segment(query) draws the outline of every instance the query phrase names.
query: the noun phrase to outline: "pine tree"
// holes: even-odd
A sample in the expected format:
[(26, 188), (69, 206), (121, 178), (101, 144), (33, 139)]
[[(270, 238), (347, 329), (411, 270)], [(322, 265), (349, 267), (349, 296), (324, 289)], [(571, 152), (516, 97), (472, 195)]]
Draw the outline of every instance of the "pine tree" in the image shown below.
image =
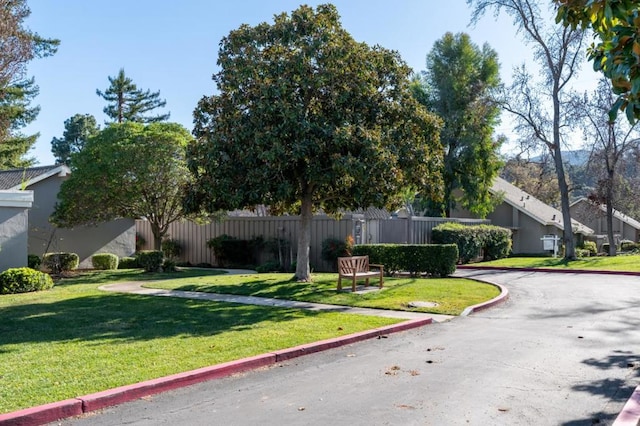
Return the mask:
[(66, 120), (64, 124), (65, 128), (62, 138), (53, 138), (51, 142), (52, 146), (51, 150), (55, 158), (57, 164), (70, 164), (71, 155), (82, 150), (88, 139), (98, 133), (99, 129), (96, 123), (96, 119), (91, 114), (77, 114)]
[(165, 121), (169, 119), (170, 113), (151, 116), (144, 114), (158, 108), (163, 108), (166, 104), (165, 100), (160, 99), (160, 91), (152, 92), (149, 90), (144, 91), (137, 88), (136, 84), (130, 78), (125, 75), (124, 69), (120, 69), (117, 77), (108, 77), (110, 85), (104, 92), (96, 90), (97, 95), (106, 100), (108, 104), (102, 111), (114, 122), (121, 123), (127, 121), (146, 123)]

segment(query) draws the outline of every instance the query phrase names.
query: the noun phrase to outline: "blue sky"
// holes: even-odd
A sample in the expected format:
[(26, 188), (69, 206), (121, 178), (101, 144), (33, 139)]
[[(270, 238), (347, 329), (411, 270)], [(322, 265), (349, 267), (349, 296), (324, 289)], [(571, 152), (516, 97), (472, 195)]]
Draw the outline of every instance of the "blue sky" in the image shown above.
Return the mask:
[[(61, 39), (61, 44), (57, 54), (49, 58), (35, 60), (29, 64), (29, 74), (35, 77), (40, 93), (34, 102), (42, 107), (38, 119), (23, 131), (28, 134), (39, 132), (41, 137), (30, 154), (42, 165), (53, 164), (50, 139), (62, 136), (65, 120), (77, 113), (93, 114), (101, 125), (107, 119), (102, 111), (105, 101), (96, 95), (96, 89), (105, 90), (108, 85), (107, 77), (116, 75), (120, 67), (142, 89), (159, 90), (173, 121), (192, 129), (192, 113), (200, 97), (213, 94), (216, 88), (210, 77), (218, 70), (216, 63), (219, 41), (231, 31), (244, 23), (251, 25), (271, 21), (274, 15), (296, 9), (302, 2), (287, 0), (255, 0), (233, 1), (189, 0), (174, 1), (142, 0), (28, 0), (32, 13), (26, 25), (42, 36)], [(498, 52), (503, 80), (509, 80), (513, 66), (531, 60), (529, 50), (516, 34), (509, 18), (487, 16), (474, 28), (469, 27), (470, 13), (464, 0), (337, 0), (332, 2), (341, 14), (343, 27), (357, 40), (398, 51), (406, 62), (416, 71), (424, 70), (426, 54), (431, 50), (434, 42), (447, 32), (468, 32), (476, 44), (488, 43)], [(596, 77), (587, 64), (581, 74), (581, 90), (588, 89)], [(506, 118), (497, 132), (509, 134), (510, 126)], [(306, 1), (308, 5), (315, 6), (327, 1)]]

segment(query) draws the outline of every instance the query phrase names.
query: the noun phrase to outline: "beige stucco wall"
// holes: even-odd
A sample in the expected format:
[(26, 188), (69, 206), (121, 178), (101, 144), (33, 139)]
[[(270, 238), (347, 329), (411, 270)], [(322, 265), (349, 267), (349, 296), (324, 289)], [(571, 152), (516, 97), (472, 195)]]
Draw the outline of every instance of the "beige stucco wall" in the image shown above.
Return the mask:
[[(571, 213), (574, 218), (594, 230), (595, 234), (600, 235), (606, 235), (608, 232), (606, 213), (598, 207), (590, 205), (586, 202), (579, 202), (571, 206)], [(618, 218), (613, 217), (613, 231), (614, 235), (619, 235), (621, 239), (625, 239), (637, 242), (640, 237), (640, 231)]]
[(132, 255), (135, 251), (135, 221), (131, 219), (121, 219), (94, 226), (81, 226), (70, 229), (58, 228), (49, 223), (49, 218), (53, 211), (63, 177), (53, 176), (28, 187), (34, 192), (34, 201), (29, 217), (28, 252), (40, 256), (47, 252), (55, 252), (59, 251), (76, 253), (80, 256), (81, 267), (91, 267), (90, 259), (93, 254), (106, 252), (115, 254), (120, 257)]

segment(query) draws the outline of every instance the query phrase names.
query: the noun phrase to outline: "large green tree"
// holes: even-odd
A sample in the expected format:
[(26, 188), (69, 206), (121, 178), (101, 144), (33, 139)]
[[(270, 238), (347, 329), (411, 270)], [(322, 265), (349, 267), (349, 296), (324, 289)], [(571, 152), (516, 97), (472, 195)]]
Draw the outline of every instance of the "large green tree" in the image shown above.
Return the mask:
[(99, 129), (95, 117), (89, 114), (77, 114), (64, 121), (64, 127), (65, 127), (62, 138), (54, 137), (51, 142), (52, 147), (51, 150), (55, 158), (57, 164), (70, 164), (70, 159), (72, 154), (81, 151), (88, 139), (98, 133)]
[(427, 57), (427, 70), (420, 79), (414, 80), (414, 96), (430, 110), (440, 116), (445, 123), (440, 138), (445, 151), (444, 162), (444, 196), (442, 202), (434, 204), (439, 214), (449, 217), (452, 209), (459, 205), (484, 218), (494, 208), (495, 198), (489, 191), (502, 164), (499, 154), (501, 140), (493, 137), (494, 128), (498, 123), (501, 108), (491, 97), (500, 84), (498, 54), (486, 44), (481, 49), (473, 43), (466, 33), (447, 33), (436, 42)]
[(624, 110), (629, 121), (633, 122), (640, 117), (640, 43), (640, 8), (637, 1), (627, 0), (554, 0), (558, 6), (557, 21), (573, 27), (591, 28), (596, 33), (596, 39), (589, 48), (589, 59), (593, 61), (593, 70), (600, 71), (611, 81), (613, 90), (618, 96), (609, 112), (610, 118), (614, 120), (618, 110)]
[(29, 104), (38, 93), (38, 88), (35, 84), (33, 79), (26, 76), (26, 66), (28, 62), (35, 58), (45, 57), (54, 54), (60, 41), (56, 40), (43, 38), (26, 27), (24, 21), (30, 16), (30, 10), (25, 0), (0, 0), (0, 168), (9, 168), (27, 166), (34, 161), (24, 157), (37, 139), (38, 135), (24, 135), (20, 130), (35, 119), (39, 111), (37, 106), (33, 107)]
[(225, 210), (261, 204), (268, 204), (272, 209), (300, 214), (295, 278), (300, 281), (310, 281), (309, 253), (311, 221), (314, 211), (320, 208), (327, 213), (338, 213), (345, 209), (372, 206), (398, 206), (402, 204), (401, 191), (407, 187), (421, 188), (429, 196), (440, 193), (441, 146), (438, 141), (440, 121), (413, 100), (409, 88), (410, 69), (395, 52), (357, 42), (342, 28), (337, 10), (333, 5), (321, 5), (314, 9), (305, 5), (289, 14), (276, 15), (273, 24), (243, 25), (222, 39), (218, 62), (221, 69), (213, 78), (217, 85), (218, 94), (202, 98), (195, 112), (197, 142), (190, 151), (189, 165), (197, 181), (187, 200), (191, 208), (204, 207), (207, 211)]
[(138, 89), (136, 84), (130, 78), (125, 75), (124, 69), (120, 69), (116, 77), (107, 77), (111, 85), (104, 91), (96, 90), (97, 95), (101, 97), (109, 103), (102, 111), (114, 122), (121, 123), (127, 121), (146, 123), (165, 121), (169, 119), (170, 114), (146, 115), (148, 113), (156, 109), (165, 107), (166, 101), (160, 98), (160, 91), (154, 92)]
[(562, 157), (563, 151), (563, 140), (573, 123), (573, 108), (569, 84), (578, 71), (582, 49), (583, 33), (580, 29), (550, 25), (541, 7), (542, 0), (466, 0), (472, 7), (472, 21), (477, 22), (487, 11), (494, 14), (505, 12), (512, 18), (517, 32), (522, 35), (526, 44), (531, 47), (534, 58), (539, 66), (540, 81), (532, 77), (524, 65), (514, 71), (513, 83), (501, 96), (501, 106), (516, 117), (516, 129), (525, 143), (548, 150), (553, 159), (560, 193), (560, 206), (563, 222), (563, 241), (566, 259), (574, 259), (576, 255), (570, 211), (569, 188)]
[(83, 149), (71, 156), (71, 175), (62, 185), (59, 195), (59, 200), (52, 218), (53, 222), (62, 227), (94, 224), (119, 218), (147, 218), (154, 236), (154, 247), (158, 250), (170, 224), (186, 216), (182, 206), (182, 197), (191, 177), (186, 165), (185, 157), (187, 145), (194, 139), (189, 132), (179, 124), (169, 123), (153, 123), (148, 125), (129, 122), (111, 124), (87, 141)]

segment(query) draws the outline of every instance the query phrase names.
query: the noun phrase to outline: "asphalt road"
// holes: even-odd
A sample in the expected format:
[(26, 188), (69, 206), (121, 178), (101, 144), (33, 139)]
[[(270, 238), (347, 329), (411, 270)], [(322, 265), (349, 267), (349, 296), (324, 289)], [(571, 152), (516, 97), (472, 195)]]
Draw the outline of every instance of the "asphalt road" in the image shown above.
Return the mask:
[(69, 419), (58, 423), (64, 425), (452, 425), (610, 425), (640, 380), (640, 277), (512, 272), (485, 272), (464, 270), (456, 274), (504, 284), (510, 290), (510, 299), (504, 304), (470, 316), (295, 359), (277, 366), (205, 383), (128, 403), (77, 419)]

